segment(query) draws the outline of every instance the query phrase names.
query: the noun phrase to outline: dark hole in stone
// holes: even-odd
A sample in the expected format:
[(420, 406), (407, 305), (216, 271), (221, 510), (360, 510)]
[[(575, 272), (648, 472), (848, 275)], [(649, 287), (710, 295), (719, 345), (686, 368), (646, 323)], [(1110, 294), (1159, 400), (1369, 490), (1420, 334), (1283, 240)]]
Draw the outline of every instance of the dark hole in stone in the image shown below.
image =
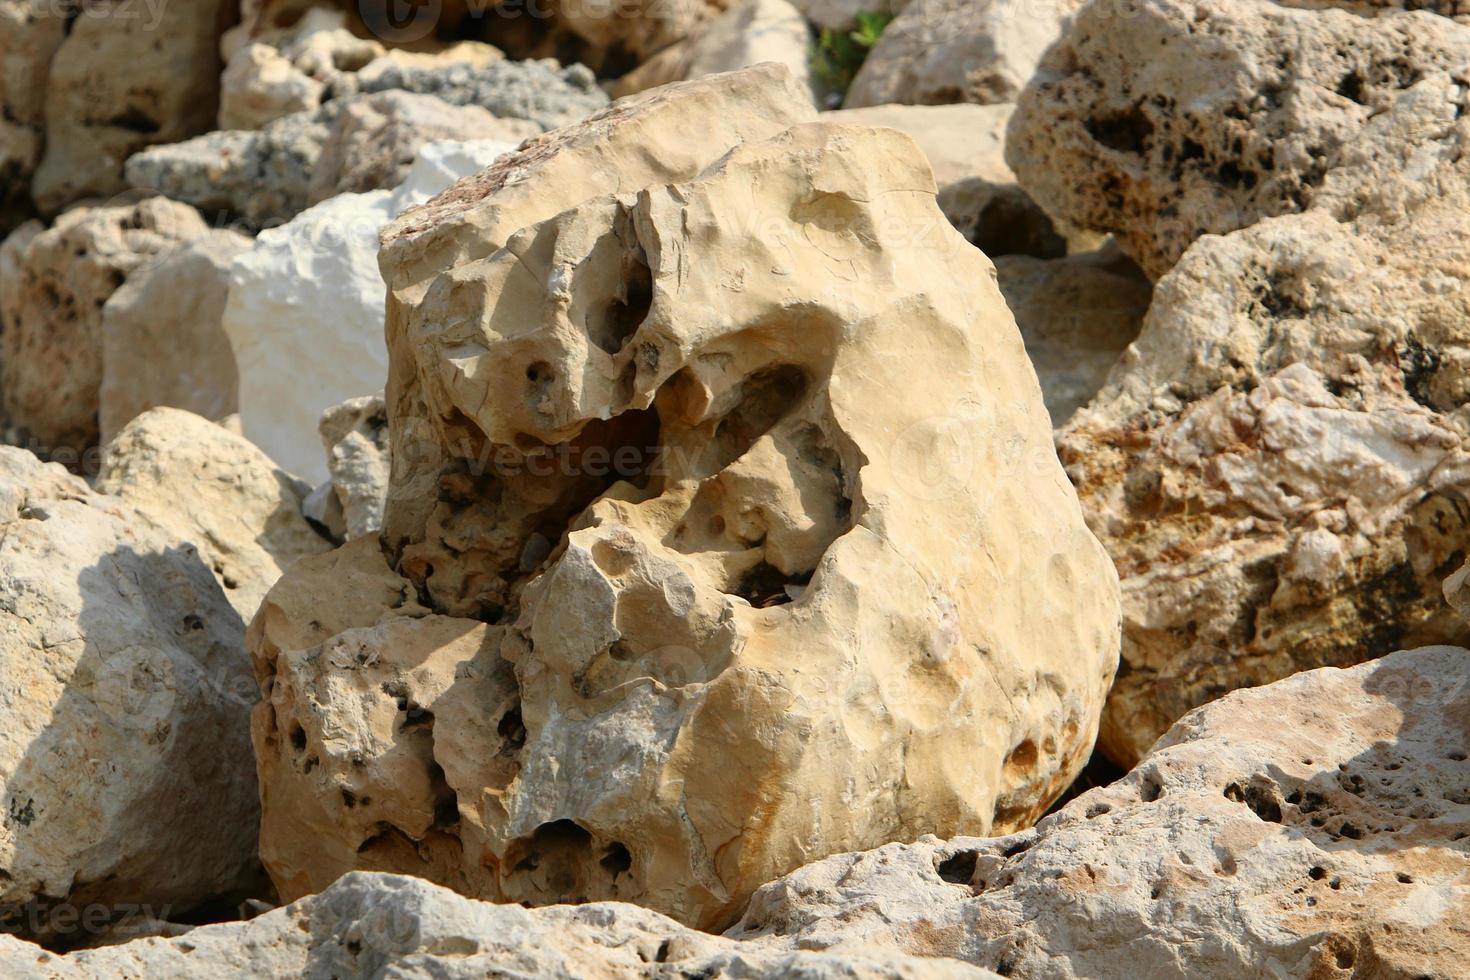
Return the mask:
[(754, 608), (765, 608), (789, 603), (794, 600), (786, 586), (804, 586), (810, 583), (812, 573), (789, 576), (767, 563), (763, 562), (745, 574), (737, 586), (735, 594), (745, 598)]
[(959, 852), (939, 862), (936, 869), (940, 878), (948, 883), (967, 885), (972, 881), (977, 866), (978, 852), (972, 850)]
[(627, 847), (620, 842), (614, 842), (605, 849), (599, 863), (609, 874), (615, 877), (619, 874), (628, 872), (632, 864), (632, 857)]
[(1154, 126), (1138, 105), (1131, 109), (1089, 120), (1088, 129), (1093, 138), (1103, 145), (1118, 152), (1142, 154), (1154, 132)]
[(500, 754), (507, 754), (519, 751), (525, 744), (527, 733), (523, 721), (520, 707), (516, 706), (507, 711), (500, 720), (497, 726), (497, 731), (503, 740)]

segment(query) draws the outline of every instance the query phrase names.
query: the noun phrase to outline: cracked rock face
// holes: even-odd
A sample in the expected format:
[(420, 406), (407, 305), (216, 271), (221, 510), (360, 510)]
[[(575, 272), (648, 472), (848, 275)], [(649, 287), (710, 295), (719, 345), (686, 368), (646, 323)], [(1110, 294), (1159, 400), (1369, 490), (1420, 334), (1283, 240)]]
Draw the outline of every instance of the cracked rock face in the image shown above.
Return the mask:
[(1470, 651), (1440, 647), (1399, 653), (1355, 668), (1314, 670), (1262, 688), (1236, 692), (1183, 718), (1133, 772), (1111, 786), (1086, 793), (1030, 831), (997, 839), (932, 840), (828, 858), (759, 891), (731, 938), (788, 949), (823, 950), (855, 945), (962, 959), (1012, 977), (1158, 976), (1311, 978), (1345, 976), (1458, 977), (1470, 952), (1470, 715)]
[(53, 903), (151, 903), (184, 914), (191, 905), (258, 886), (256, 784), (249, 767), (248, 714), (256, 695), (242, 641), (244, 626), (197, 547), (120, 497), (93, 492), (84, 482), (18, 448), (0, 449), (0, 664), (6, 683), (0, 694), (0, 797), (6, 815), (0, 823), (0, 913), (9, 928), (46, 937)]
[(383, 534), (299, 563), (271, 593), (250, 631), (265, 698), (253, 722), (264, 808), (262, 854), (284, 897), (310, 893), (354, 868), (411, 871), (474, 895), (512, 902), (631, 900), (702, 928), (729, 924), (754, 888), (820, 855), (961, 827), (1013, 829), (1033, 821), (1082, 767), (1114, 663), (1118, 608), (1110, 563), (1086, 528), (1055, 457), (1038, 386), (986, 260), (946, 225), (921, 153), (894, 130), (798, 124), (812, 109), (788, 74), (769, 66), (655, 91), (536, 141), (402, 218), (384, 233), (383, 267), (389, 283), (391, 481)]
[(1155, 280), (1174, 265), (1195, 238), (1244, 228), (1263, 218), (1302, 211), (1311, 205), (1343, 151), (1352, 152), (1368, 139), (1384, 140), (1384, 152), (1396, 150), (1395, 135), (1370, 124), (1409, 90), (1430, 76), (1456, 75), (1470, 65), (1470, 28), (1427, 12), (1394, 12), (1371, 18), (1342, 9), (1295, 9), (1264, 0), (1124, 0), (1090, 5), (1079, 12), (1069, 33), (1050, 53), (1020, 99), (1007, 155), (1029, 193), (1054, 216), (1116, 237)]
[(1183, 711), (1235, 687), (1267, 683), (1297, 670), (1361, 662), (1407, 645), (1470, 642), (1465, 626), (1444, 603), (1441, 582), (1465, 561), (1470, 483), (1470, 291), (1470, 173), (1461, 150), (1469, 134), (1463, 87), (1441, 76), (1425, 79), (1398, 98), (1327, 180), (1312, 211), (1265, 220), (1245, 231), (1200, 239), (1159, 283), (1142, 333), (1102, 393), (1059, 434), (1059, 447), (1094, 528), (1118, 564), (1125, 599), (1123, 665), (1104, 720), (1101, 745), (1113, 759), (1128, 765)]

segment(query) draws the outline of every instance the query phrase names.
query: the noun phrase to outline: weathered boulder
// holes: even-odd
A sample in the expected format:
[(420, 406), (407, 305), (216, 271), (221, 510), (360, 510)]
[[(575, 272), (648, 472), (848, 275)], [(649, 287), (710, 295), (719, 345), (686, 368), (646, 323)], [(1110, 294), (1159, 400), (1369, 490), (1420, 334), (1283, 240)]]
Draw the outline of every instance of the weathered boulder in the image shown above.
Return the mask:
[(704, 928), (730, 923), (754, 887), (820, 855), (945, 828), (1024, 827), (1045, 809), (1084, 764), (1115, 657), (1118, 605), (1109, 562), (1086, 528), (1051, 447), (1051, 429), (1021, 341), (984, 258), (944, 223), (926, 163), (911, 139), (891, 130), (782, 122), (811, 112), (789, 73), (769, 67), (659, 89), (536, 141), (400, 219), (384, 233), (383, 268), (390, 287), (388, 407), (393, 473), (382, 535), (300, 563), (275, 587), (252, 625), (250, 643), (267, 693), (253, 724), (263, 799), (262, 854), (284, 897), (316, 891), (353, 868), (409, 871), (497, 901), (632, 900)]
[(66, 21), (60, 12), (29, 0), (0, 0), (0, 235), (31, 216), (34, 209), (30, 196), (30, 179), (40, 159), (44, 143), (44, 114), (46, 83), (52, 57), (64, 39)]
[(341, 193), (357, 193), (399, 186), (407, 177), (418, 151), (426, 144), (438, 141), (492, 140), (511, 146), (544, 130), (529, 119), (501, 118), (476, 105), (456, 106), (433, 96), (393, 90), (344, 101), (323, 144), (308, 191), (308, 201), (315, 204)]
[(66, 36), (51, 61), (45, 100), (45, 150), (33, 178), (33, 197), (42, 211), (50, 215), (82, 197), (111, 195), (124, 189), (123, 166), (129, 156), (147, 145), (174, 142), (208, 130), (215, 120), (220, 75), (219, 38), (234, 16), (234, 5), (226, 0), (195, 0), (150, 6), (125, 0), (82, 3), (75, 17), (67, 21)]
[(108, 905), (110, 916), (137, 902), (170, 907), (180, 915), (201, 902), (228, 897), (258, 884), (256, 782), (249, 763), (248, 714), (256, 695), (242, 641), (244, 626), (194, 545), (162, 528), (126, 501), (93, 492), (86, 483), (18, 448), (2, 447), (0, 455), (0, 656), (5, 683), (0, 690), (0, 792), (7, 816), (0, 823), (0, 911), (9, 927), (64, 942), (49, 911), (54, 905)]
[(512, 146), (491, 140), (463, 143), (434, 143), (423, 147), (409, 177), (396, 190), (338, 195), (308, 209), (286, 224), (260, 233), (250, 250), (236, 257), (230, 269), (231, 284), (221, 323), (232, 347), (239, 376), (239, 409), (244, 433), (284, 468), (316, 485), (328, 477), (316, 431), (322, 412), (336, 403), (382, 386), (387, 374), (387, 354), (383, 338), (384, 284), (377, 265), (378, 232), (408, 206), (422, 202), (463, 176), (485, 168)]
[(1011, 133), (1009, 159), (1028, 191), (1053, 216), (1115, 236), (1153, 279), (1167, 271), (1199, 235), (1242, 229), (1265, 217), (1300, 211), (1310, 206), (1344, 151), (1355, 151), (1371, 132), (1384, 143), (1386, 167), (1412, 170), (1398, 151), (1396, 133), (1373, 122), (1405, 93), (1430, 76), (1451, 77), (1470, 64), (1470, 28), (1425, 12), (1397, 12), (1369, 18), (1341, 9), (1298, 10), (1265, 0), (1120, 0), (1086, 6), (1021, 98)]
[(960, 959), (1016, 977), (1457, 977), (1470, 953), (1470, 861), (1466, 782), (1470, 747), (1470, 652), (1442, 647), (1403, 652), (1349, 670), (1323, 669), (1229, 696), (1182, 719), (1133, 772), (1109, 787), (1088, 792), (1029, 831), (1000, 839), (929, 840), (829, 858), (757, 892), (742, 922), (728, 934), (756, 946), (833, 951), (857, 945)]
[(1137, 337), (1150, 304), (1151, 286), (1135, 265), (1111, 248), (1096, 252), (1049, 260), (1010, 254), (995, 260), (999, 287), (1011, 309), (1041, 383), (1043, 395), (1054, 425), (1060, 427), (1100, 391), (1125, 350)]
[(170, 406), (217, 421), (238, 411), (238, 373), (222, 321), (229, 283), (228, 270), (233, 259), (251, 246), (249, 238), (234, 231), (211, 230), (136, 270), (102, 307), (99, 407), (100, 442), (107, 443), (132, 419), (153, 407)]
[(984, 104), (1014, 102), (1031, 78), (1045, 50), (1060, 37), (1072, 15), (1085, 0), (912, 0), (886, 29), (855, 76), (844, 103), (848, 107), (876, 106), (887, 103), (934, 104), (969, 102)]
[(384, 47), (375, 40), (357, 37), (344, 27), (345, 19), (339, 12), (313, 8), (292, 28), (284, 32), (267, 31), (252, 35), (232, 50), (221, 78), (219, 129), (259, 129), (280, 117), (317, 108), (328, 94), (328, 87), (345, 72), (357, 71), (386, 53)]
[(368, 980), (386, 975), (409, 980), (532, 977), (548, 980), (614, 980), (654, 976), (720, 976), (817, 980), (994, 980), (994, 974), (953, 960), (912, 957), (883, 950), (858, 950), (829, 953), (771, 951), (694, 931), (646, 909), (615, 903), (531, 910), (470, 900), (416, 877), (354, 872), (321, 892), (247, 922), (205, 926), (173, 939), (150, 939), (58, 956), (7, 937), (0, 937), (0, 970), (15, 980), (68, 980), (106, 976), (145, 976), (159, 980), (190, 980), (259, 976)]
[(18, 439), (41, 455), (78, 465), (81, 454), (98, 443), (99, 390), (103, 377), (103, 306), (132, 273), (166, 258), (179, 245), (204, 235), (208, 228), (198, 213), (186, 205), (156, 197), (99, 206), (78, 206), (60, 215), (49, 229), (34, 223), (18, 228), (2, 247), (5, 288), (0, 291), (0, 407)]
[(215, 576), (242, 619), (248, 622), (279, 575), (302, 557), (327, 551), (331, 544), (310, 527), (301, 514), (302, 499), (309, 488), (277, 468), (249, 440), (195, 414), (172, 408), (155, 408), (133, 419), (107, 446), (95, 487), (131, 505), (140, 519), (192, 544), (197, 554)]

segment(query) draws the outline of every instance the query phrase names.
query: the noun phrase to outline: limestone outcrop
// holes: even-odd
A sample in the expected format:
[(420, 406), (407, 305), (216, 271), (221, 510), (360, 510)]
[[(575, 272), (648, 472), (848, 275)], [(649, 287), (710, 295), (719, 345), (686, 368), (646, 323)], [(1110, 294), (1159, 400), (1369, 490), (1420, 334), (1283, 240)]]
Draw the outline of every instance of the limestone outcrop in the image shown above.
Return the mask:
[(1466, 650), (1440, 647), (1400, 653), (1355, 668), (1314, 670), (1262, 688), (1236, 692), (1183, 718), (1133, 771), (1112, 786), (1086, 793), (1029, 831), (996, 839), (929, 840), (829, 858), (759, 891), (732, 937), (757, 946), (832, 952), (856, 946), (962, 959), (1011, 977), (1200, 977), (1459, 976), (1470, 953), (1470, 860), (1466, 798), (1470, 657)]
[(129, 156), (148, 145), (175, 142), (210, 129), (216, 113), (220, 77), (219, 38), (236, 13), (228, 0), (194, 0), (150, 6), (123, 0), (80, 4), (75, 17), (66, 21), (66, 34), (51, 61), (45, 92), (45, 148), (32, 182), (33, 197), (43, 213), (52, 214), (83, 197), (112, 195), (124, 189), (123, 166)]
[(257, 697), (243, 645), (244, 625), (195, 545), (168, 532), (124, 500), (93, 492), (82, 480), (15, 447), (0, 447), (0, 661), (6, 682), (0, 692), (0, 791), (6, 814), (0, 825), (0, 903), (8, 928), (59, 941), (52, 906), (106, 905), (111, 916), (144, 902), (185, 916), (191, 907), (262, 886), (256, 852), (258, 805), (250, 758), (248, 711)]
[(1427, 12), (1394, 12), (1371, 18), (1343, 9), (1296, 9), (1265, 0), (1122, 0), (1085, 6), (1019, 101), (1008, 150), (1010, 162), (1033, 197), (1053, 216), (1115, 236), (1155, 280), (1175, 264), (1195, 238), (1246, 228), (1263, 218), (1302, 211), (1312, 205), (1329, 174), (1369, 139), (1380, 140), (1385, 166), (1412, 172), (1419, 162), (1403, 160), (1395, 130), (1380, 125), (1379, 116), (1428, 78), (1458, 78), (1470, 61), (1470, 28)]
[(214, 575), (242, 620), (248, 622), (279, 575), (302, 557), (326, 552), (331, 545), (302, 518), (302, 502), (308, 488), (281, 470), (245, 438), (199, 416), (173, 408), (155, 408), (133, 419), (108, 445), (94, 486), (99, 492), (111, 494), (132, 507), (138, 520), (190, 543), (198, 557)]
[(101, 379), (98, 393), (100, 441), (105, 444), (128, 422), (149, 409), (162, 406), (179, 408), (216, 421), (238, 412), (238, 372), (222, 320), (228, 291), (230, 262), (250, 246), (250, 238), (228, 229), (212, 229), (137, 269), (104, 304), (101, 315)]
[(224, 980), (245, 975), (369, 980), (386, 974), (406, 980), (437, 978), (534, 977), (549, 980), (612, 980), (658, 976), (730, 976), (776, 980), (994, 980), (996, 975), (956, 961), (914, 957), (878, 950), (826, 953), (771, 951), (694, 931), (646, 909), (615, 903), (531, 910), (470, 900), (418, 878), (354, 872), (320, 893), (247, 922), (205, 926), (173, 939), (151, 939), (57, 956), (8, 937), (0, 937), (0, 970), (16, 980), (81, 980), (101, 976), (145, 976), (159, 980)]
[(311, 207), (283, 226), (262, 231), (250, 250), (236, 257), (230, 269), (230, 288), (222, 322), (231, 344), (239, 377), (239, 410), (244, 433), (285, 469), (315, 485), (328, 477), (316, 431), (320, 416), (331, 405), (381, 387), (387, 375), (387, 354), (383, 337), (384, 284), (377, 265), (378, 232), (408, 206), (424, 201), (461, 177), (484, 169), (512, 146), (492, 140), (463, 143), (433, 143), (423, 147), (408, 178), (397, 189), (338, 195)]
[(390, 225), (380, 260), (390, 289), (388, 414), (393, 470), (382, 534), (298, 563), (269, 594), (249, 633), (264, 696), (253, 723), (262, 787), (262, 855), (284, 898), (315, 892), (354, 868), (413, 872), (473, 895), (514, 902), (630, 900), (702, 928), (729, 924), (754, 888), (818, 856), (933, 832), (1021, 828), (1045, 810), (1084, 764), (1116, 654), (1118, 605), (1109, 561), (1085, 526), (1054, 452), (1038, 385), (987, 261), (946, 225), (919, 148), (894, 130), (806, 123), (811, 105), (789, 74), (766, 66), (653, 91), (528, 144)]
[(849, 108), (887, 104), (1012, 103), (1031, 79), (1044, 53), (1063, 33), (1072, 14), (1084, 3), (1080, 0), (911, 0), (886, 29), (856, 74), (844, 103)]
[(183, 204), (156, 197), (97, 206), (78, 206), (60, 215), (49, 229), (34, 221), (15, 230), (0, 249), (0, 404), (14, 441), (75, 467), (98, 440), (99, 389), (104, 377), (104, 305), (133, 272), (166, 259), (178, 246), (206, 234), (207, 227), (197, 212)]

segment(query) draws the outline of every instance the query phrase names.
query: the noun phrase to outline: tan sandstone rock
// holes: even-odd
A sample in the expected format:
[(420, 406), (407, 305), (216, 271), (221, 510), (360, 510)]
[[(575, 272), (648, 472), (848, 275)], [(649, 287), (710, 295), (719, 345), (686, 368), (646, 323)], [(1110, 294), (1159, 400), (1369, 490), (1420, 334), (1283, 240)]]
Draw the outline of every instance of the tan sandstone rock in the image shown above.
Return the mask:
[(267, 456), (245, 438), (192, 413), (171, 408), (155, 408), (132, 420), (108, 445), (95, 487), (130, 504), (143, 519), (195, 544), (199, 557), (212, 571), (242, 618), (248, 621), (280, 574), (302, 557), (327, 551), (331, 545), (301, 517), (301, 502), (308, 488), (274, 465)]
[(33, 180), (33, 195), (42, 212), (50, 215), (82, 197), (111, 195), (124, 189), (123, 166), (128, 156), (149, 145), (179, 141), (209, 129), (215, 120), (220, 72), (218, 40), (235, 13), (228, 0), (194, 0), (150, 6), (125, 0), (84, 3), (52, 61), (47, 90), (45, 150)]
[(317, 890), (354, 868), (407, 871), (498, 901), (632, 900), (701, 927), (728, 924), (753, 888), (820, 855), (947, 828), (1016, 828), (1031, 822), (1081, 769), (1113, 664), (1118, 614), (1110, 564), (1084, 526), (1051, 447), (1051, 429), (1019, 335), (983, 258), (946, 225), (918, 147), (893, 130), (793, 123), (810, 110), (788, 74), (767, 68), (661, 89), (535, 141), (385, 230), (393, 472), (383, 534), (301, 562), (274, 588), (250, 629), (265, 698), (254, 720), (264, 810), (262, 854), (285, 898)]
[(1038, 377), (1053, 424), (1060, 427), (1099, 392), (1124, 351), (1137, 337), (1150, 304), (1151, 286), (1136, 267), (1112, 248), (1097, 252), (1049, 260), (1023, 255), (1006, 255), (996, 260), (999, 287), (1015, 317)]
[(331, 479), (327, 484), (341, 521), (341, 535), (348, 540), (380, 532), (391, 475), (389, 435), (384, 398), (379, 394), (352, 399), (326, 410), (322, 417), (319, 430), (326, 453)]
[(1421, 80), (1370, 123), (1360, 143), (1342, 153), (1309, 212), (1266, 220), (1242, 232), (1201, 238), (1158, 284), (1144, 328), (1105, 390), (1059, 434), (1059, 446), (1093, 527), (1117, 562), (1125, 596), (1123, 663), (1103, 724), (1101, 745), (1116, 761), (1130, 764), (1183, 712), (1234, 687), (1262, 684), (1311, 667), (1357, 663), (1411, 644), (1470, 643), (1470, 630), (1444, 603), (1441, 582), (1463, 563), (1470, 518), (1464, 504), (1470, 483), (1470, 169), (1462, 150), (1470, 136), (1463, 87), (1444, 75)]
[(30, 0), (0, 0), (0, 235), (34, 213), (28, 185), (44, 148), (44, 99), (51, 58), (64, 39), (66, 22), (62, 12)]
[(65, 943), (48, 910), (55, 905), (107, 904), (109, 916), (136, 902), (169, 907), (182, 916), (191, 906), (257, 886), (255, 781), (249, 762), (248, 713), (256, 697), (243, 644), (243, 626), (195, 545), (161, 528), (126, 501), (93, 492), (84, 482), (18, 448), (3, 447), (0, 454), (0, 671), (6, 680), (0, 692), (0, 790), (7, 816), (0, 823), (0, 899), (9, 927)]
[(103, 306), (101, 337), (102, 373), (98, 397), (100, 440), (106, 444), (132, 419), (153, 407), (176, 407), (216, 421), (238, 412), (238, 373), (232, 348), (221, 324), (229, 287), (229, 263), (251, 245), (249, 237), (226, 229), (211, 230), (130, 276)]
[(1470, 950), (1470, 813), (1466, 786), (1470, 740), (1470, 652), (1442, 647), (1403, 652), (1349, 670), (1323, 669), (1227, 697), (1182, 719), (1132, 773), (1111, 786), (1086, 793), (1027, 832), (997, 839), (932, 840), (829, 858), (759, 891), (732, 938), (777, 948), (832, 951), (861, 947), (958, 958), (1015, 977), (1429, 977), (1446, 980), (1462, 975)]
[(838, 110), (824, 114), (824, 120), (849, 124), (892, 127), (903, 131), (917, 142), (930, 162), (936, 183), (940, 189), (966, 178), (979, 177), (997, 184), (1015, 183), (1016, 177), (1005, 160), (1006, 132), (1015, 106), (1010, 104), (982, 105), (960, 103), (949, 105), (921, 106), (892, 104)]
[[(1021, 98), (1011, 133), (1009, 160), (1034, 198), (1055, 217), (1115, 236), (1153, 279), (1167, 271), (1199, 235), (1242, 229), (1265, 217), (1300, 211), (1310, 206), (1341, 155), (1367, 140), (1374, 121), (1407, 90), (1429, 76), (1460, 73), (1470, 64), (1470, 28), (1425, 12), (1396, 12), (1369, 19), (1341, 9), (1300, 10), (1263, 0), (1120, 0), (1086, 6)], [(1378, 127), (1385, 150), (1396, 156), (1395, 135)]]
[(181, 244), (204, 235), (208, 229), (198, 212), (186, 205), (156, 197), (98, 207), (78, 206), (60, 215), (50, 229), (34, 224), (17, 229), (3, 246), (6, 288), (0, 291), (0, 407), (25, 444), (49, 459), (69, 455), (72, 466), (98, 439), (99, 388), (103, 380), (103, 306), (131, 273), (166, 257)]
[(1031, 78), (1045, 50), (1061, 36), (1072, 14), (1084, 3), (1079, 0), (911, 0), (885, 30), (855, 76), (844, 103), (849, 108), (895, 103), (932, 105), (965, 102), (985, 104), (1014, 102)]
[(644, 908), (616, 903), (530, 910), (469, 900), (419, 878), (358, 872), (345, 877), (321, 893), (247, 922), (204, 926), (175, 939), (149, 939), (57, 956), (9, 937), (0, 937), (0, 970), (15, 980), (78, 980), (103, 976), (146, 976), (155, 980), (222, 980), (244, 976), (328, 978), (366, 980), (387, 975), (407, 980), (521, 977), (543, 980), (624, 980), (635, 977), (694, 976), (818, 980), (992, 980), (996, 975), (957, 961), (870, 950), (813, 953), (767, 949), (697, 932)]

